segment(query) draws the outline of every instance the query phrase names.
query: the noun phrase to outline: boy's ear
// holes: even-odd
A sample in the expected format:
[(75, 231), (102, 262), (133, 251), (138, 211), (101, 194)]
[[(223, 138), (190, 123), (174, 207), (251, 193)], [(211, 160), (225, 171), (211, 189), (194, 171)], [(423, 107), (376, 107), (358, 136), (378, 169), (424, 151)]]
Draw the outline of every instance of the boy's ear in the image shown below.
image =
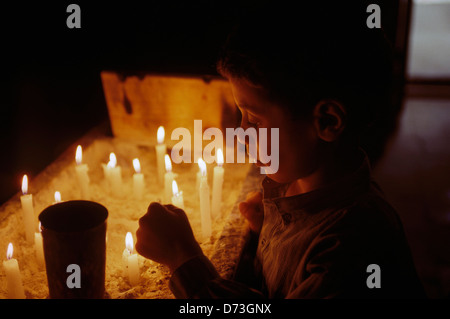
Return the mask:
[(347, 114), (345, 108), (342, 104), (337, 101), (333, 100), (322, 100), (315, 106), (314, 111), (314, 123), (318, 136), (323, 140), (327, 142), (332, 142), (337, 140), (342, 133), (346, 125)]

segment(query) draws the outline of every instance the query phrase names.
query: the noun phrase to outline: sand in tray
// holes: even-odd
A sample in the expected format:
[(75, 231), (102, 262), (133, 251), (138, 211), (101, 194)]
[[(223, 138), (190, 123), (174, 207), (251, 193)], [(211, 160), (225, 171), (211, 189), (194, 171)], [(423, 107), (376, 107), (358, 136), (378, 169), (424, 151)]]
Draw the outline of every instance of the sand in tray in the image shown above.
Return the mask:
[[(91, 199), (105, 206), (109, 212), (107, 226), (106, 278), (105, 282), (107, 298), (174, 298), (167, 285), (170, 274), (167, 267), (138, 256), (141, 275), (139, 284), (132, 287), (124, 274), (124, 267), (122, 256), (125, 245), (125, 234), (130, 232), (134, 235), (138, 227), (138, 219), (146, 213), (148, 205), (155, 200), (164, 204), (163, 188), (157, 182), (155, 152), (154, 147), (142, 146), (107, 137), (94, 140), (88, 147), (83, 148), (83, 162), (89, 165)], [(5, 251), (9, 242), (14, 243), (14, 256), (18, 261), (27, 298), (40, 299), (49, 297), (45, 269), (39, 268), (35, 257), (34, 246), (26, 243), (22, 224), (20, 200), (17, 195), (0, 207), (0, 249), (4, 247)], [(230, 215), (234, 209), (234, 225), (238, 234), (233, 237), (239, 237), (239, 226), (243, 224), (236, 213), (236, 204), (251, 164), (224, 164), (225, 174), (223, 188), (222, 214), (212, 222), (212, 235), (209, 241), (200, 243), (205, 255), (211, 258), (219, 270), (229, 271), (229, 266), (221, 263), (221, 259), (227, 259), (222, 249), (217, 253), (218, 240), (223, 234), (223, 230), (229, 221)], [(35, 181), (31, 180), (31, 192), (33, 196), (36, 215), (53, 202), (54, 191), (60, 191), (63, 200), (79, 199), (80, 195), (75, 174), (75, 160), (68, 158), (64, 158), (52, 163), (50, 168), (38, 176)], [(173, 164), (173, 172), (177, 174), (176, 179), (179, 189), (183, 191), (185, 210), (196, 238), (200, 238), (201, 229), (198, 193), (195, 188), (198, 165), (194, 163)], [(101, 164), (108, 162), (110, 152), (115, 152), (118, 165), (122, 166), (123, 191), (121, 196), (112, 196), (109, 188), (105, 181)], [(144, 196), (139, 201), (133, 194), (132, 178), (134, 171), (132, 163), (133, 158), (139, 158), (146, 185)], [(6, 281), (3, 269), (0, 273), (0, 298), (7, 298)], [(208, 179), (210, 187), (212, 186), (213, 171), (214, 164), (209, 164), (208, 169)], [(255, 188), (260, 177), (254, 180)], [(33, 182), (39, 185), (39, 189), (33, 186)]]

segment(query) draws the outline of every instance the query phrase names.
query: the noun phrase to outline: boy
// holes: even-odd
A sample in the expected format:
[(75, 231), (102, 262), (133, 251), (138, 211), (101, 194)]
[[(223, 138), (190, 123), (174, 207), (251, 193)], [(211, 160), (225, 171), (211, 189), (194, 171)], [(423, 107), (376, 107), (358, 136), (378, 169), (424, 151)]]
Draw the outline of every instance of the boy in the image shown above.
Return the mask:
[[(228, 297), (311, 298), (413, 298), (425, 297), (416, 273), (399, 217), (390, 205), (384, 200), (380, 190), (371, 180), (369, 159), (360, 147), (360, 141), (370, 124), (389, 102), (390, 53), (381, 31), (367, 28), (365, 7), (357, 4), (347, 5), (335, 2), (291, 8), (283, 7), (281, 14), (273, 7), (266, 7), (246, 18), (230, 36), (218, 63), (218, 71), (229, 80), (236, 103), (242, 114), (241, 128), (279, 128), (279, 170), (268, 174), (262, 183), (263, 193), (253, 193), (238, 207), (249, 223), (249, 239), (238, 266), (235, 280), (226, 280), (220, 277), (195, 240), (185, 213), (172, 205), (151, 204), (146, 215), (139, 220), (136, 248), (141, 255), (167, 265), (173, 272), (169, 287), (177, 298), (224, 298)], [(380, 279), (375, 288), (370, 277), (373, 265), (379, 269)], [(266, 165), (257, 160), (256, 166)]]

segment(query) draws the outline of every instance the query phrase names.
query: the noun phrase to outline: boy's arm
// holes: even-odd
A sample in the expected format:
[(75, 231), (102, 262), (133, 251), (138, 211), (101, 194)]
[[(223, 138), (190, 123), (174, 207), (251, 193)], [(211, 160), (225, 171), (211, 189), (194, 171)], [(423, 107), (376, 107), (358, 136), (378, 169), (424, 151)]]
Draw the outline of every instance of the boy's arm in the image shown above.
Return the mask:
[(174, 271), (169, 282), (169, 287), (176, 298), (181, 299), (212, 298), (264, 298), (263, 294), (245, 285), (235, 281), (222, 279), (212, 264), (206, 256), (202, 255), (190, 259)]
[(184, 211), (172, 205), (162, 205), (158, 203), (152, 203), (149, 207), (147, 213), (139, 219), (139, 227), (136, 233), (137, 240), (136, 249), (139, 254), (160, 263), (167, 265), (173, 274), (169, 286), (177, 298), (251, 298), (261, 297), (263, 295), (248, 287), (235, 281), (222, 279), (211, 263), (204, 255), (200, 246), (195, 239), (187, 217)]
[[(301, 298), (411, 298), (425, 298), (422, 288), (415, 271), (405, 238), (400, 230), (378, 214), (380, 213), (367, 209), (351, 209), (346, 216), (314, 240), (307, 254), (303, 259), (302, 266), (297, 269), (291, 288), (286, 298), (296, 299)], [(379, 266), (381, 287), (376, 288), (369, 285), (375, 277), (371, 276), (374, 272), (368, 270), (368, 265), (375, 264)]]

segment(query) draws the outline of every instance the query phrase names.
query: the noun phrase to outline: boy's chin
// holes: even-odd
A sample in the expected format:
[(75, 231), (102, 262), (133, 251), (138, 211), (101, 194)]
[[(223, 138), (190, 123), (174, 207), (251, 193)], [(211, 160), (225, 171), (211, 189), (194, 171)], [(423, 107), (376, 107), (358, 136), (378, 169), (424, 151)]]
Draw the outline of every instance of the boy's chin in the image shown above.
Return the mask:
[(261, 168), (265, 171), (266, 176), (270, 178), (272, 180), (276, 182), (281, 184), (288, 183), (292, 181), (292, 176), (286, 176), (286, 175), (279, 172), (280, 171), (275, 172), (271, 172), (271, 170), (266, 167), (263, 167), (265, 168)]

